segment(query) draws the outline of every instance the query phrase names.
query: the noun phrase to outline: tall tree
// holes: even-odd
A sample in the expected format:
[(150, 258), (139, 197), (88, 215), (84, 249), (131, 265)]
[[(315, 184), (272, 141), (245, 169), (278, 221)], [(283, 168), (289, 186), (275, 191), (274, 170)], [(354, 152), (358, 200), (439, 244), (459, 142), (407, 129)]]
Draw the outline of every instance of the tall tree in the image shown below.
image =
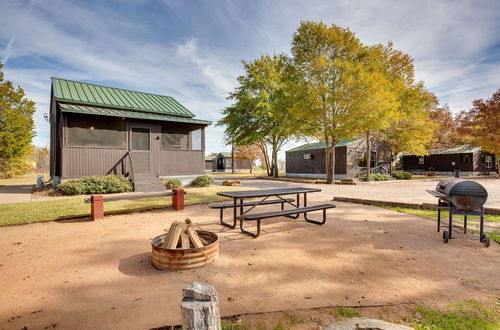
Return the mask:
[(461, 111), (458, 116), (458, 131), (464, 135), (468, 141), (469, 144), (481, 146), (484, 150), (495, 154), (497, 163), (497, 170), (500, 171), (500, 89), (498, 89), (491, 97), (485, 100), (483, 99), (477, 99), (473, 101), (473, 106), (468, 110)]
[(25, 97), (24, 91), (21, 87), (15, 88), (12, 82), (5, 80), (2, 70), (3, 64), (0, 62), (0, 175), (5, 176), (9, 176), (21, 174), (27, 170), (26, 162), (25, 161), (32, 149), (31, 142), (33, 137), (35, 136), (34, 127), (33, 115), (35, 111), (35, 103)]
[(394, 153), (405, 152), (417, 155), (427, 155), (427, 146), (430, 142), (437, 128), (437, 124), (430, 119), (430, 112), (437, 104), (437, 99), (434, 94), (427, 90), (422, 82), (404, 86), (399, 95), (400, 104), (399, 111), (400, 119), (392, 124), (385, 132), (386, 141), (392, 146)]
[(289, 112), (291, 101), (289, 85), (289, 60), (284, 54), (270, 56), (266, 54), (251, 62), (243, 62), (245, 74), (238, 77), (239, 86), (230, 94), (229, 99), (235, 102), (222, 111), (223, 118), (217, 124), (225, 127), (225, 136), (234, 138), (235, 144), (239, 146), (250, 145), (257, 142), (265, 154), (268, 146), (271, 150), (271, 170), (270, 174), (278, 178), (277, 153), (293, 135), (298, 128), (298, 123), (293, 122)]
[(369, 47), (368, 55), (364, 60), (365, 69), (360, 76), (359, 80), (362, 85), (360, 91), (360, 97), (363, 104), (358, 120), (358, 129), (362, 131), (366, 141), (366, 181), (370, 181), (371, 153), (371, 144), (373, 137), (383, 138), (383, 133), (387, 129), (395, 122), (399, 120), (399, 107), (398, 92), (400, 85), (401, 76), (397, 73), (399, 69), (400, 63), (391, 61), (393, 51), (391, 42), (387, 46), (379, 45)]
[(456, 121), (451, 111), (447, 105), (439, 107), (437, 107), (431, 110), (429, 114), (431, 120), (437, 124), (437, 127), (433, 135), (433, 138), (427, 147), (431, 149), (448, 148), (455, 146), (461, 142), (460, 136), (458, 132), (457, 127)]
[(357, 123), (363, 109), (361, 76), (362, 78), (365, 68), (363, 61), (367, 54), (367, 49), (351, 31), (334, 25), (329, 27), (322, 23), (306, 21), (302, 23), (294, 34), (292, 44), (293, 59), (297, 77), (293, 93), (297, 101), (292, 112), (298, 121), (306, 123), (307, 134), (316, 137), (325, 142), (327, 183), (333, 183), (334, 173), (335, 146), (340, 140), (352, 138), (359, 133), (359, 127)]

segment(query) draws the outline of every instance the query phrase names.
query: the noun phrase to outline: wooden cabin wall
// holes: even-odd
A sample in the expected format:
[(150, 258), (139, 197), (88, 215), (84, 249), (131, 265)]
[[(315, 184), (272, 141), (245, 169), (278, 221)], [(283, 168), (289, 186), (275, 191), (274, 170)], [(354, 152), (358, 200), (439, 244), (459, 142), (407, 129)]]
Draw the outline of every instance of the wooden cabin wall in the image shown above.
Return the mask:
[[(325, 149), (316, 149), (292, 151), (286, 152), (286, 173), (309, 174), (326, 174), (325, 167), (326, 169), (325, 158)], [(335, 174), (346, 174), (346, 147), (335, 147)], [(304, 159), (304, 154), (311, 154), (311, 159)]]
[[(62, 178), (76, 178), (84, 176), (114, 174), (124, 175), (130, 171), (130, 160), (127, 154), (130, 144), (130, 132), (132, 128), (148, 128), (150, 131), (150, 152), (151, 174), (159, 176), (182, 175), (194, 175), (203, 174), (205, 170), (204, 152), (205, 146), (204, 130), (201, 126), (201, 150), (162, 150), (161, 145), (161, 122), (134, 120), (127, 120), (125, 132), (125, 147), (121, 148), (96, 147), (82, 146), (68, 146), (66, 142), (67, 133), (65, 120), (63, 115), (62, 144), (64, 145), (60, 148), (61, 156), (60, 164)], [(97, 117), (96, 120), (102, 120), (102, 118)], [(193, 136), (189, 133), (189, 139)], [(191, 146), (191, 140), (187, 143)]]

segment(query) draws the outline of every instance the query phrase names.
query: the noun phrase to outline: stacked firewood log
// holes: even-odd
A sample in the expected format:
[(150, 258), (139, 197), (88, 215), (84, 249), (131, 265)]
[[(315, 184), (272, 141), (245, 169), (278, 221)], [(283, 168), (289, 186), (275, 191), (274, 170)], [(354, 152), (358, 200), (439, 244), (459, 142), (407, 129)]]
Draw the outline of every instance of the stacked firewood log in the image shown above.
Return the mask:
[(227, 180), (222, 182), (222, 185), (227, 186), (240, 186), (241, 184), (241, 182), (237, 180)]
[(199, 236), (195, 229), (194, 225), (192, 223), (188, 218), (184, 222), (174, 221), (171, 225), (165, 237), (161, 247), (167, 249), (181, 249), (200, 248), (209, 244), (206, 240)]

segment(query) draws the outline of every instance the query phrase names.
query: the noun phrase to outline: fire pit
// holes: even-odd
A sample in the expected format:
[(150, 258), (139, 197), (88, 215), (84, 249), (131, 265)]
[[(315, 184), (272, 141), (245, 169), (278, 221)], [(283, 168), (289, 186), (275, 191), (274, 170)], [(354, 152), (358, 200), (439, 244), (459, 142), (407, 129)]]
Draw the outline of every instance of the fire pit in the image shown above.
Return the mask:
[(174, 269), (178, 270), (198, 268), (208, 264), (216, 260), (219, 254), (219, 247), (218, 236), (214, 233), (207, 231), (199, 230), (195, 230), (191, 223), (186, 224), (174, 223), (170, 228), (168, 233), (158, 236), (152, 240), (152, 263), (155, 268), (160, 269)]
[(464, 215), (464, 233), (467, 233), (467, 216), (472, 215), (480, 216), (480, 240), (486, 248), (490, 245), (490, 239), (484, 233), (484, 210), (483, 206), (487, 199), (488, 194), (485, 188), (480, 184), (474, 181), (455, 178), (448, 178), (440, 181), (434, 190), (425, 190), (429, 193), (438, 198), (438, 218), (437, 231), (440, 232), (441, 210), (449, 210), (449, 219), (448, 230), (443, 231), (443, 240), (446, 244), (452, 237), (452, 220), (453, 214)]

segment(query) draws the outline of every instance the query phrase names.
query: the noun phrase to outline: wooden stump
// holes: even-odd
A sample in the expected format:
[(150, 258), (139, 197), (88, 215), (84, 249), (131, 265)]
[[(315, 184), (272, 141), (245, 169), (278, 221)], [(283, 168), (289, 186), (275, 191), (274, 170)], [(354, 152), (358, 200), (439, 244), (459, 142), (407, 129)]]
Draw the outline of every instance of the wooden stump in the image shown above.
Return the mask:
[(220, 315), (218, 301), (218, 297), (215, 288), (205, 283), (199, 282), (192, 282), (183, 289), (183, 299), (181, 303), (182, 327), (185, 330), (217, 330), (221, 329)]

